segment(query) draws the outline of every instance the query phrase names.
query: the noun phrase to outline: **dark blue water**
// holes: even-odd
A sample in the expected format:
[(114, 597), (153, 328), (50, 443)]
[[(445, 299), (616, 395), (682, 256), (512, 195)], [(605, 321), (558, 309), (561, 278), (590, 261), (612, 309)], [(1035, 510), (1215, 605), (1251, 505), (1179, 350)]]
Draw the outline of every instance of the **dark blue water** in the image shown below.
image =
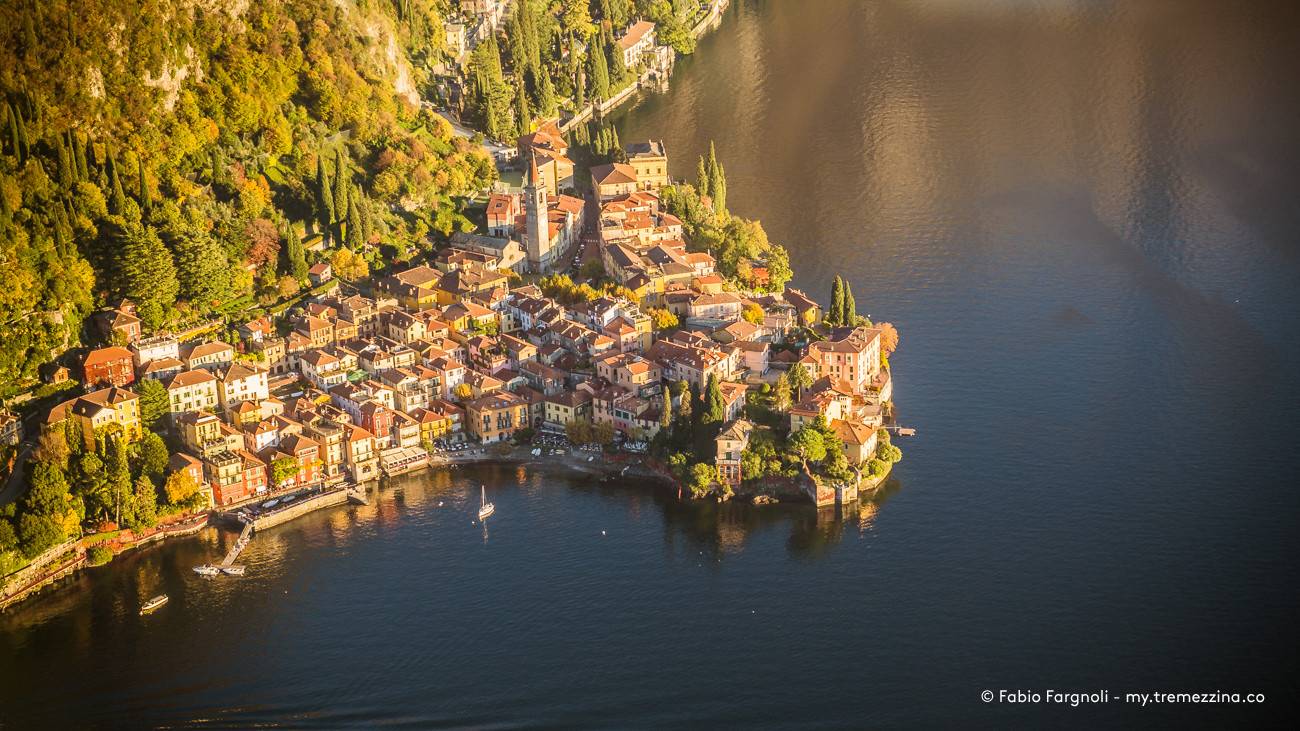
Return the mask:
[[(1290, 719), (1296, 696), (1297, 451), (1291, 429), (1300, 403), (1300, 75), (1292, 69), (1300, 26), (1293, 12), (1266, 3), (896, 2), (741, 2), (675, 73), (671, 90), (618, 115), (621, 139), (664, 138), (676, 175), (694, 176), (694, 157), (716, 139), (734, 213), (762, 218), (771, 238), (790, 248), (799, 286), (826, 298), (828, 276), (846, 274), (862, 311), (897, 324), (903, 343), (893, 360), (900, 421), (918, 428), (883, 500), (839, 516), (800, 507), (686, 506), (644, 484), (611, 489), (571, 476), (498, 468), (413, 481), (370, 507), (324, 513), (259, 535), (246, 555), (248, 578), (203, 583), (188, 571), (230, 538), (209, 535), (140, 552), (0, 618), (0, 723), (14, 726), (604, 727), (936, 727), (1215, 725)], [(983, 704), (983, 689), (1265, 692), (1264, 705), (1086, 706)], [(499, 509), (488, 537), (470, 523), (477, 483), (491, 485)], [(135, 617), (139, 601), (165, 589), (173, 601), (151, 619)]]

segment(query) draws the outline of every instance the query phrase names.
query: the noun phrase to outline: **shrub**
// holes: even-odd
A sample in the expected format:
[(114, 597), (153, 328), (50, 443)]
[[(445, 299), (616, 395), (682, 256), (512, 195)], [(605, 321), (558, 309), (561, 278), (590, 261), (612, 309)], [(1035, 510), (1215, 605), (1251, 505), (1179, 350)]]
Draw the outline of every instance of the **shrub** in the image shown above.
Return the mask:
[(873, 458), (867, 463), (868, 473), (872, 478), (879, 477), (885, 473), (887, 466), (885, 462), (877, 458)]
[(112, 551), (106, 547), (101, 545), (97, 545), (89, 548), (86, 553), (87, 561), (90, 566), (99, 566), (108, 563), (113, 557)]

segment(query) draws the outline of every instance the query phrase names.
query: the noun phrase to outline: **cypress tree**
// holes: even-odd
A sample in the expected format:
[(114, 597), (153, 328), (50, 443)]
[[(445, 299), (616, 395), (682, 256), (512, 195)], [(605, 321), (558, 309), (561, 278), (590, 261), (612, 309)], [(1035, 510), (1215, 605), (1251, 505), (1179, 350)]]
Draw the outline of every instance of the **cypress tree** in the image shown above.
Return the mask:
[(614, 41), (612, 33), (607, 31), (604, 35), (605, 39), (604, 47), (608, 60), (608, 73), (611, 85), (611, 91), (616, 91), (622, 88), (629, 79), (630, 71), (626, 65), (622, 51)]
[(14, 156), (18, 158), (19, 150), (19, 143), (18, 138), (17, 123), (13, 106), (11, 102), (6, 102), (6, 125), (8, 132), (9, 140), (9, 145)]
[(707, 164), (707, 168), (711, 191), (716, 185), (720, 176), (720, 172), (719, 165), (717, 160), (714, 142), (711, 139), (710, 143)]
[(698, 195), (705, 196), (710, 195), (710, 189), (708, 173), (706, 167), (704, 156), (702, 155), (698, 158), (697, 171), (697, 180), (696, 184)]
[(608, 67), (604, 53), (599, 49), (590, 49), (588, 57), (590, 86), (592, 98), (597, 101), (602, 101), (608, 98), (610, 94), (610, 80)]
[(856, 304), (852, 292), (850, 284), (845, 280), (844, 286), (845, 287), (843, 309), (841, 320), (844, 325), (852, 326), (855, 325), (857, 317), (856, 312)]
[(363, 230), (356, 202), (356, 196), (349, 196), (346, 218), (346, 242), (349, 249), (355, 250), (359, 250), (363, 242), (362, 240)]
[(179, 291), (179, 284), (175, 265), (172, 255), (154, 230), (134, 221), (129, 221), (121, 232), (117, 254), (117, 269), (120, 279), (119, 288), (123, 294), (137, 303), (140, 318), (148, 328), (155, 328), (162, 324), (166, 310), (174, 304)]
[(222, 299), (229, 294), (230, 280), (230, 268), (226, 252), (219, 242), (205, 231), (190, 229), (173, 238), (170, 242), (175, 255), (179, 295), (205, 310), (215, 301)]
[(830, 306), (826, 313), (825, 320), (827, 324), (833, 326), (841, 324), (844, 306), (844, 301), (843, 286), (841, 278), (837, 275), (833, 280)]
[(112, 212), (121, 216), (125, 211), (126, 207), (126, 197), (121, 182), (115, 157), (111, 151), (108, 156), (107, 164), (110, 190), (110, 197), (109, 201)]
[(70, 133), (72, 141), (78, 179), (82, 181), (89, 181), (89, 169), (86, 149), (87, 141), (83, 140), (81, 136), (75, 133)]
[(72, 162), (69, 158), (69, 152), (66, 146), (64, 137), (61, 135), (56, 135), (54, 141), (54, 145), (57, 156), (58, 182), (65, 194), (70, 191), (73, 181)]
[(549, 75), (545, 70), (542, 70), (537, 78), (537, 92), (538, 98), (537, 107), (539, 112), (544, 116), (548, 117), (554, 113), (556, 109), (556, 97), (554, 87)]
[(722, 166), (719, 166), (717, 179), (713, 183), (713, 203), (715, 212), (721, 219), (725, 220), (729, 215), (726, 207), (727, 189), (725, 170)]
[(532, 122), (532, 117), (522, 77), (520, 77), (517, 84), (515, 102), (515, 112), (517, 124), (518, 134), (523, 135), (531, 132)]
[(336, 152), (335, 176), (333, 194), (335, 221), (341, 221), (348, 211), (349, 185), (349, 179), (346, 159), (343, 151), (340, 147)]
[(585, 77), (580, 69), (575, 69), (574, 76), (574, 91), (575, 109), (581, 111), (586, 105), (586, 98)]
[[(7, 196), (0, 192), (0, 223), (0, 227), (7, 226), (12, 220), (12, 216), (13, 212), (10, 207)], [(0, 191), (4, 189), (6, 180), (6, 176), (0, 175)]]
[(143, 212), (147, 214), (151, 209), (152, 204), (151, 197), (147, 183), (144, 161), (137, 156), (138, 182), (138, 192), (137, 199)]
[(661, 414), (659, 423), (662, 429), (666, 429), (670, 427), (673, 419), (671, 394), (669, 389), (665, 388), (662, 394)]
[(720, 386), (716, 373), (711, 373), (709, 377), (704, 395), (704, 412), (701, 421), (706, 424), (719, 424), (724, 420), (725, 412), (725, 402), (721, 393)]
[(29, 156), (30, 150), (24, 116), (21, 109), (15, 108), (16, 126), (17, 152), (20, 164), (25, 163)]
[(329, 189), (328, 178), (325, 167), (323, 150), (318, 156), (318, 161), (316, 179), (316, 208), (317, 220), (322, 232), (327, 232), (331, 223), (334, 219), (333, 200)]
[(281, 236), (286, 242), (285, 253), (287, 273), (299, 280), (305, 280), (307, 276), (308, 266), (306, 261), (305, 250), (295, 227), (287, 221), (281, 230)]

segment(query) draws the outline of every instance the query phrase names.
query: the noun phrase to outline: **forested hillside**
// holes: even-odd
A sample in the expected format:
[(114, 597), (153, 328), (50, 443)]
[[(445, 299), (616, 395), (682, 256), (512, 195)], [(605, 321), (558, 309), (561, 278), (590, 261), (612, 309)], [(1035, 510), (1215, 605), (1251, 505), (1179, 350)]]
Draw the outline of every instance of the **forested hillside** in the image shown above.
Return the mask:
[(430, 232), (465, 227), (461, 197), (488, 184), (496, 174), (490, 160), (417, 102), (430, 66), (442, 53), (444, 10), (438, 0), (11, 0), (0, 5), (0, 270), (0, 396), (31, 384), (40, 365), (81, 338), (86, 317), (96, 308), (125, 295), (135, 301), (148, 328), (169, 326), (278, 297), (302, 285), (311, 255), (304, 251), (303, 238), (319, 235), (370, 258), (402, 258)]

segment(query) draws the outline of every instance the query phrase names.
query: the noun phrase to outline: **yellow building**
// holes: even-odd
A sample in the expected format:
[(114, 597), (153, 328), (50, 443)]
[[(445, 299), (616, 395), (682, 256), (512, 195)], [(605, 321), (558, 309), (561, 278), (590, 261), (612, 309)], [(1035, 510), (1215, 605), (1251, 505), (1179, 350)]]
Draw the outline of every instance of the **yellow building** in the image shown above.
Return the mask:
[(668, 160), (662, 140), (649, 140), (644, 142), (632, 143), (625, 146), (628, 163), (635, 171), (638, 190), (655, 190), (669, 184), (668, 167)]

